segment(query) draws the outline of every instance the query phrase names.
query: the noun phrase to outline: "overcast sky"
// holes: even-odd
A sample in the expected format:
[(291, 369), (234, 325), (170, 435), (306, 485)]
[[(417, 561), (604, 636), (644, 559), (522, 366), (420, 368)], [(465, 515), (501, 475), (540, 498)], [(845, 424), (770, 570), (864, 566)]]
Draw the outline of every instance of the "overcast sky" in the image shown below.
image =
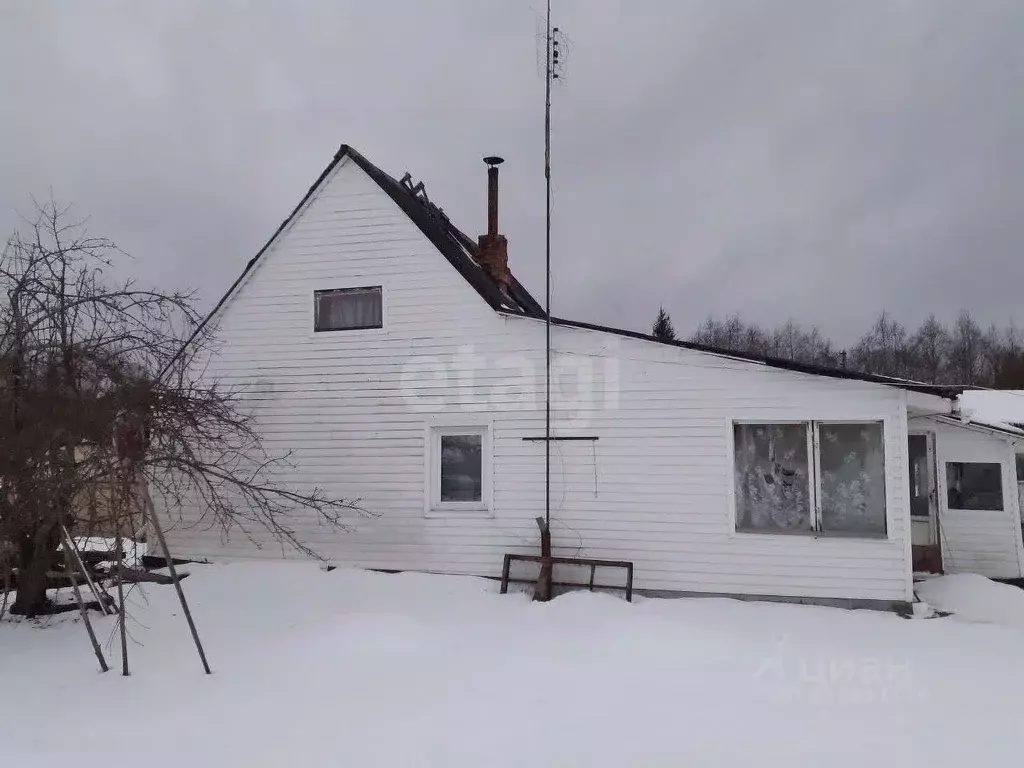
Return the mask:
[[(772, 325), (792, 317), (848, 343), (885, 307), (910, 324), (933, 311), (946, 320), (967, 307), (985, 322), (1024, 321), (1024, 5), (1019, 0), (555, 0), (556, 22), (571, 39), (565, 82), (554, 91), (554, 311), (559, 315), (635, 329), (647, 329), (661, 302), (686, 334), (706, 315), (729, 313)], [(502, 154), (502, 221), (514, 273), (540, 299), (543, 295), (543, 80), (538, 73), (541, 0), (325, 0), (321, 2), (136, 2), (0, 0), (0, 229), (9, 232), (33, 195), (54, 194), (91, 218), (91, 232), (112, 238), (135, 257), (134, 269), (145, 282), (198, 287), (212, 305), (345, 142), (395, 176), (409, 170), (462, 229), (474, 236), (486, 226), (484, 154)]]

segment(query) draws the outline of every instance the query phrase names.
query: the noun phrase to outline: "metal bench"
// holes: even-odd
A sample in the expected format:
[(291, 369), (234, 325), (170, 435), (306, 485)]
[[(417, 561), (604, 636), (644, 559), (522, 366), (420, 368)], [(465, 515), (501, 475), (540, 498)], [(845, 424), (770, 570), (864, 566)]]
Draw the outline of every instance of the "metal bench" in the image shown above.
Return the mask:
[[(549, 580), (547, 585), (550, 592), (550, 586), (588, 587), (591, 592), (595, 588), (624, 590), (626, 601), (632, 602), (634, 564), (630, 561), (625, 561), (570, 557), (558, 557), (547, 555), (533, 555), (505, 554), (503, 566), (500, 593), (507, 593), (509, 583), (535, 583), (536, 579), (516, 579), (510, 578), (511, 563), (515, 561), (539, 563), (550, 568), (557, 564), (590, 566), (590, 578), (588, 583), (556, 582)], [(595, 572), (600, 566), (626, 569), (626, 586), (616, 586), (595, 584)]]

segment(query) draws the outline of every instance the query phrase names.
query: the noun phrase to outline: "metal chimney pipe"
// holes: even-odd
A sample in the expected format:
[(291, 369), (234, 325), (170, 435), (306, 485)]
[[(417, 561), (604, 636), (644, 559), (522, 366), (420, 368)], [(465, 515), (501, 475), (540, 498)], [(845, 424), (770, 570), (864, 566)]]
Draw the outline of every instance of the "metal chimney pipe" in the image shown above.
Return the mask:
[(504, 162), (503, 158), (495, 156), (488, 156), (483, 159), (488, 167), (488, 226), (487, 233), (489, 237), (495, 237), (498, 233), (498, 166)]

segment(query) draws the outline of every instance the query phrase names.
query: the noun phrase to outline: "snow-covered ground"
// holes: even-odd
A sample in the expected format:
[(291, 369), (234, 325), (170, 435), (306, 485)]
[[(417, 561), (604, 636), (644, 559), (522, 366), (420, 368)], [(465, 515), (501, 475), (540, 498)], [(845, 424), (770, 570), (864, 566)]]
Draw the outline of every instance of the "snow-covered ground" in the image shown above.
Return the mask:
[(915, 591), (919, 599), (937, 610), (950, 613), (955, 619), (972, 622), (991, 623), (1017, 627), (1024, 630), (1024, 590), (1011, 585), (995, 582), (976, 574), (956, 574), (927, 580), (916, 585)]
[[(723, 600), (641, 600), (631, 605), (613, 596), (577, 592), (540, 605), (521, 594), (500, 596), (492, 582), (469, 578), (319, 570), (315, 565), (271, 563), (187, 567), (193, 575), (184, 582), (215, 673), (204, 677), (171, 587), (149, 586), (133, 595), (131, 678), (121, 678), (114, 644), (107, 651), (115, 671), (100, 676), (83, 628), (72, 616), (56, 617), (48, 628), (5, 620), (0, 628), (0, 764), (15, 766), (107, 766), (129, 762), (149, 766), (473, 766), (807, 766), (1018, 765), (1024, 746), (1024, 628), (967, 621), (970, 617), (906, 620), (891, 614)], [(102, 640), (111, 638), (112, 619), (95, 618)]]

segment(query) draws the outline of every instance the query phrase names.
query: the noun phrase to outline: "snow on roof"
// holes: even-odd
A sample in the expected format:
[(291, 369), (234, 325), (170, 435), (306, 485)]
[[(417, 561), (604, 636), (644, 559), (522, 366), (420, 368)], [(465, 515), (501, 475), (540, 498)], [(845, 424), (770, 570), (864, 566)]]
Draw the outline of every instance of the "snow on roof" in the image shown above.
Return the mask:
[(937, 415), (932, 417), (943, 423), (962, 428), (973, 429), (979, 429), (998, 432), (1017, 438), (1024, 437), (1024, 430), (1012, 424), (993, 420), (983, 420), (971, 417), (967, 418), (966, 420), (942, 415)]
[(997, 424), (1024, 424), (1024, 390), (967, 390), (960, 395), (960, 404), (963, 413), (973, 421)]

